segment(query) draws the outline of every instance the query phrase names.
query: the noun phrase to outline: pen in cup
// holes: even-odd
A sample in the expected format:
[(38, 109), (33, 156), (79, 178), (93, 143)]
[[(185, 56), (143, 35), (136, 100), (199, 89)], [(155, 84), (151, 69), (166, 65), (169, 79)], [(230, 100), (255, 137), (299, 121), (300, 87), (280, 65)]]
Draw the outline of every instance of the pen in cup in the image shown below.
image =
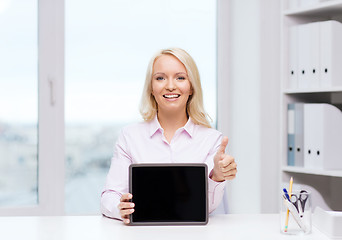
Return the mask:
[[(283, 231), (287, 232), (288, 227), (289, 213), (289, 209), (287, 209), (285, 224), (285, 230)], [(293, 182), (293, 178), (292, 176), (290, 180), (289, 191), (289, 199), (291, 198), (292, 188)]]
[(286, 189), (287, 188), (283, 188), (283, 191), (287, 199), (290, 201), (290, 197)]

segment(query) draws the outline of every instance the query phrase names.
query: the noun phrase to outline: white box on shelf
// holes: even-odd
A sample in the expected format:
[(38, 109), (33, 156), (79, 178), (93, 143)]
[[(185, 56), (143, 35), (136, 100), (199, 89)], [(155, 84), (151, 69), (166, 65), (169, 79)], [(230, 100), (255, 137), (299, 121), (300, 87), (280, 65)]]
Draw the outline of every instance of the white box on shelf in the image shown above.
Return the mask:
[(328, 104), (320, 103), (322, 104), (304, 104), (304, 167), (331, 170), (342, 169), (342, 112), (335, 106)]
[(314, 211), (313, 218), (313, 225), (322, 232), (326, 234), (328, 237), (333, 238), (338, 238), (342, 239), (342, 212), (336, 211), (326, 211), (319, 207), (316, 207)]
[(308, 65), (308, 69), (307, 76), (309, 83), (309, 88), (317, 88), (319, 87), (320, 73), (320, 42), (320, 24), (318, 23), (310, 23), (312, 24), (308, 24), (308, 31), (309, 37), (308, 35), (309, 43), (308, 41), (309, 48)]
[(298, 26), (293, 26), (289, 28), (289, 67), (288, 71), (289, 77), (289, 82), (288, 87), (291, 89), (296, 89), (298, 86), (298, 77), (299, 73), (298, 62)]
[(298, 78), (297, 76), (298, 84), (298, 88), (301, 89), (308, 89), (310, 86), (309, 74), (308, 73), (311, 68), (310, 65), (311, 60), (310, 57), (310, 51), (311, 51), (310, 47), (311, 38), (310, 40), (310, 35), (312, 23), (310, 24), (299, 25), (297, 26), (298, 46)]
[(325, 87), (342, 86), (342, 70), (341, 66), (342, 58), (342, 23), (333, 20), (329, 21), (320, 22), (320, 57), (321, 61), (320, 66), (320, 86)]

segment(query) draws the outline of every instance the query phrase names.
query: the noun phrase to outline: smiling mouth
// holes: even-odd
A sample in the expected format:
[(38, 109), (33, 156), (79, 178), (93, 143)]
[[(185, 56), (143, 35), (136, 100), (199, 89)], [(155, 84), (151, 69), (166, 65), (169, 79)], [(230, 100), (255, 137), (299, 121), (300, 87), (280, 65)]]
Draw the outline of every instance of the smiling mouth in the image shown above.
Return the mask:
[(170, 99), (181, 97), (180, 96), (180, 94), (167, 94), (162, 96), (165, 98)]

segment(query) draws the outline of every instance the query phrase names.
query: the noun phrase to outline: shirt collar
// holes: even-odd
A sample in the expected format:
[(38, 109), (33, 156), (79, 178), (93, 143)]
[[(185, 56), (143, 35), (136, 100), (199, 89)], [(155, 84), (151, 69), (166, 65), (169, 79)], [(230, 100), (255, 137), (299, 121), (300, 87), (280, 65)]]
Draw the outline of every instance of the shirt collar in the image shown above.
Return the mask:
[(150, 126), (150, 137), (152, 137), (158, 130), (162, 132), (163, 132), (163, 130), (157, 118), (157, 114), (152, 121), (151, 119)]
[(188, 121), (187, 122), (183, 128), (189, 135), (191, 138), (192, 138), (194, 130), (195, 125), (191, 118), (189, 117)]
[[(162, 131), (164, 131), (160, 124), (158, 120), (157, 115), (156, 115), (152, 121), (150, 123), (150, 137), (151, 137), (158, 131), (164, 132)], [(189, 135), (191, 138), (193, 135), (195, 125), (190, 116), (187, 122), (184, 126), (185, 127), (179, 128), (182, 129), (184, 131), (186, 131)]]

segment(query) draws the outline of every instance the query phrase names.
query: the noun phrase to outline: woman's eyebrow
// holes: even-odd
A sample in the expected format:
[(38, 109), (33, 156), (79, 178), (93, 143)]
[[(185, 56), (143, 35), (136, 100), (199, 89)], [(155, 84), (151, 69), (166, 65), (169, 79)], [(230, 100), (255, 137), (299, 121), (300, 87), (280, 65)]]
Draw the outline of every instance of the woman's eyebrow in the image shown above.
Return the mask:
[(152, 76), (159, 74), (165, 75), (165, 73), (161, 72), (156, 72), (158, 73), (154, 73)]
[[(154, 76), (158, 74), (165, 75), (167, 75), (165, 73), (161, 72), (157, 72), (152, 75), (153, 76)], [(185, 72), (178, 72), (174, 74), (177, 75), (183, 74), (187, 75), (187, 73)]]

